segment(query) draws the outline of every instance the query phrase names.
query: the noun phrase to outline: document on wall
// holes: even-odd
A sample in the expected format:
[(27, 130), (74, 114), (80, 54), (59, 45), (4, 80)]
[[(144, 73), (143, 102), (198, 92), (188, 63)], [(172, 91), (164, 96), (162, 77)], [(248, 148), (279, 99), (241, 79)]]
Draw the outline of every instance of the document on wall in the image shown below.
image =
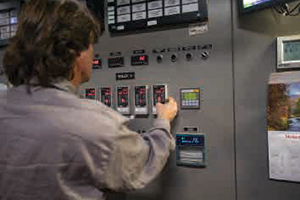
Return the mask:
[(270, 179), (300, 182), (300, 72), (285, 72), (283, 73), (273, 73), (270, 78), (268, 90), (268, 106), (267, 110), (268, 118), (268, 134), (269, 156), (269, 175)]

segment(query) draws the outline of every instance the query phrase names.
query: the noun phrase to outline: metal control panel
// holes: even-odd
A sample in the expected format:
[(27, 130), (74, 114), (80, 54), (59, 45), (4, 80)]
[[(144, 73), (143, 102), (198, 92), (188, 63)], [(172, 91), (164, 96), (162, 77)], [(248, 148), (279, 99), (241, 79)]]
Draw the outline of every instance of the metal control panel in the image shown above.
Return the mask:
[(161, 84), (157, 85), (153, 85), (152, 88), (152, 114), (156, 115), (157, 113), (156, 109), (156, 105), (157, 103), (161, 103), (163, 104), (165, 103), (167, 98), (168, 98), (168, 86), (164, 84)]
[(147, 115), (149, 114), (148, 107), (148, 86), (146, 85), (142, 86), (135, 86), (134, 89), (134, 109), (135, 115)]
[(5, 46), (9, 44), (9, 40), (16, 34), (18, 23), (18, 14), (20, 10), (21, 2), (22, 1), (13, 0), (9, 0), (11, 1), (1, 1), (0, 4), (0, 46)]
[(101, 87), (99, 90), (100, 97), (100, 101), (104, 104), (109, 107), (112, 107), (112, 88), (110, 87)]
[(177, 165), (182, 166), (203, 167), (207, 166), (206, 165), (206, 158), (205, 137), (205, 133), (180, 133), (176, 135), (176, 159)]
[(130, 87), (128, 86), (117, 86), (116, 89), (116, 93), (117, 97), (116, 98), (117, 102), (116, 108), (117, 106), (117, 112), (118, 110), (121, 114), (128, 115), (130, 114)]
[(204, 22), (208, 20), (207, 4), (207, 0), (148, 0), (108, 0), (107, 5), (107, 12), (108, 14), (107, 21), (110, 33), (117, 33), (130, 32), (138, 30), (147, 30), (151, 28), (155, 28), (162, 27), (169, 25), (174, 25), (185, 24), (195, 22)]

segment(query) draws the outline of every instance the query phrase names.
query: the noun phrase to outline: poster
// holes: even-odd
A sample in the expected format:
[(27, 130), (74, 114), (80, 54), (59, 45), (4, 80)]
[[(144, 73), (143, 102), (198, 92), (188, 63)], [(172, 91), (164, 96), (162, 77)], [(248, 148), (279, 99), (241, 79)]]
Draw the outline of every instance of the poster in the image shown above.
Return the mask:
[(268, 126), (269, 163), (269, 175), (270, 179), (290, 181), (300, 182), (300, 72), (285, 72), (283, 73), (275, 73), (271, 75), (268, 90), (268, 106), (267, 110)]

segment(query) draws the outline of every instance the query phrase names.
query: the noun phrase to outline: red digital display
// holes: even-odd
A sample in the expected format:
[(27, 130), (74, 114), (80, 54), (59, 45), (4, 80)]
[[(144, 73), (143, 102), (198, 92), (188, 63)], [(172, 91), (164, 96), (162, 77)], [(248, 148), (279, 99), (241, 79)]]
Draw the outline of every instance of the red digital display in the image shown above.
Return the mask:
[(100, 69), (102, 66), (101, 60), (99, 59), (95, 59), (92, 61), (93, 67), (93, 69)]
[(96, 98), (96, 90), (93, 88), (89, 88), (85, 90), (85, 98), (87, 99), (91, 99), (95, 100)]
[(118, 87), (117, 90), (118, 96), (117, 100), (118, 98), (118, 107), (120, 108), (124, 108), (129, 106), (129, 88), (127, 87)]
[(99, 60), (93, 60), (93, 64), (96, 65), (98, 65), (99, 64)]
[(131, 65), (133, 66), (146, 65), (150, 64), (148, 62), (148, 55), (138, 55), (136, 56), (132, 56), (131, 59)]
[(140, 56), (139, 59), (141, 61), (145, 61), (145, 56)]
[(104, 87), (100, 89), (101, 97), (101, 102), (106, 105), (106, 106), (111, 107), (112, 97), (111, 88), (109, 87)]
[(166, 99), (166, 89), (164, 85), (157, 85), (153, 86), (153, 104), (155, 107), (156, 103), (160, 102), (161, 103), (165, 103)]
[(135, 106), (138, 107), (143, 107), (147, 106), (147, 87), (145, 86), (136, 86), (135, 89)]

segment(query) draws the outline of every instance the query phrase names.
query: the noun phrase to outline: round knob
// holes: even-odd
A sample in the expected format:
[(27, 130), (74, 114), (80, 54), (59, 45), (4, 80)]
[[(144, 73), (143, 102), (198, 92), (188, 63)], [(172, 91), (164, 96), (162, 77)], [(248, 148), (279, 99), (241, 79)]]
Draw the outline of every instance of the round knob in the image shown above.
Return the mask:
[(156, 59), (158, 63), (161, 63), (163, 60), (163, 55), (158, 55)]
[(203, 51), (201, 55), (202, 59), (204, 59), (205, 60), (209, 58), (210, 54), (209, 56), (209, 52), (204, 51), (204, 53)]
[(176, 62), (177, 60), (177, 55), (176, 54), (172, 54), (171, 56), (171, 60), (172, 62)]
[(186, 56), (186, 60), (189, 61), (191, 60), (193, 56), (192, 55), (191, 53), (187, 53)]

